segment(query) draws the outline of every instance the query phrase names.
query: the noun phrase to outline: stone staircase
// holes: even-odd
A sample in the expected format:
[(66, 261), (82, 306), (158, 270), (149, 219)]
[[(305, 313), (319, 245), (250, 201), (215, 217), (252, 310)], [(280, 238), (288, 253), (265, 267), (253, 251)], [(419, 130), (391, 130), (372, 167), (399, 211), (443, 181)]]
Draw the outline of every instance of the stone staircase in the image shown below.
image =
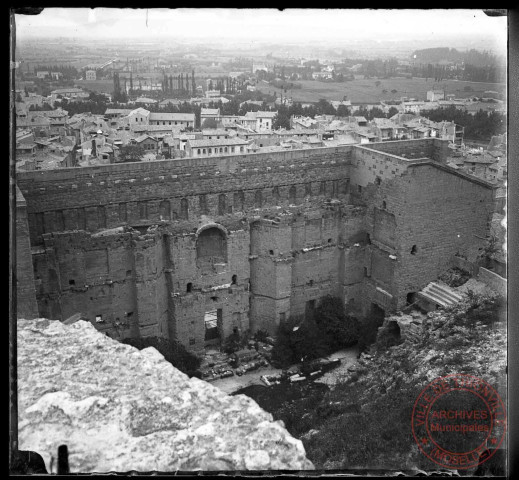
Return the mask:
[(434, 282), (430, 282), (423, 290), (418, 293), (418, 297), (427, 302), (436, 306), (447, 307), (451, 306), (461, 301), (463, 297), (457, 292), (446, 284)]

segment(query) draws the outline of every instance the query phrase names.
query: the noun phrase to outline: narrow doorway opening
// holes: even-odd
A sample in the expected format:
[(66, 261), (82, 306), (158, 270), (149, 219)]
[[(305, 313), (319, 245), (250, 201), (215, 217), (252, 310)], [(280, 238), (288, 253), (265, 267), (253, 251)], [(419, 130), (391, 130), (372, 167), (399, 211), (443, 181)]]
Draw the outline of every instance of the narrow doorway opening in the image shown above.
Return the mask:
[(206, 312), (204, 317), (205, 331), (205, 343), (206, 345), (219, 343), (220, 339), (220, 333), (221, 315), (222, 309), (217, 309)]

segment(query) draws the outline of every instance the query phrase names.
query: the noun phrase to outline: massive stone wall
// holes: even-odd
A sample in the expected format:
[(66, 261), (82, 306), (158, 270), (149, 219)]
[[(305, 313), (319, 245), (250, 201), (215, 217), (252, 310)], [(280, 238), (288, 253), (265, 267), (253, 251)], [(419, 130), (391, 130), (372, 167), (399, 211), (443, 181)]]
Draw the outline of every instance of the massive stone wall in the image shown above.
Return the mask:
[(445, 162), (449, 151), (448, 147), (449, 141), (435, 138), (427, 138), (414, 141), (403, 140), (382, 142), (370, 144), (369, 148), (379, 151), (399, 156), (404, 158), (411, 159), (428, 158), (440, 162)]
[[(79, 311), (99, 328), (116, 337), (158, 335), (177, 339), (193, 350), (200, 350), (208, 343), (205, 319), (209, 314), (217, 317), (218, 338), (223, 339), (233, 331), (262, 328), (274, 333), (279, 322), (291, 315), (303, 315), (326, 294), (340, 295), (349, 310), (360, 315), (368, 313), (374, 304), (387, 311), (404, 305), (407, 293), (418, 290), (436, 277), (455, 253), (474, 257), (484, 235), (493, 189), (488, 183), (460, 173), (442, 163), (447, 141), (431, 139), (344, 147), (215, 158), (188, 159), (23, 173), (19, 177), (20, 188), (25, 191), (40, 314), (61, 320)], [(405, 150), (407, 159), (396, 155)]]
[(438, 163), (411, 162), (402, 177), (382, 182), (369, 201), (367, 220), (371, 223), (372, 240), (370, 280), (375, 282), (373, 286), (382, 288), (389, 296), (379, 292), (380, 302), (394, 309), (405, 306), (407, 294), (419, 291), (449, 266), (453, 255), (459, 255), (474, 261), (483, 242), (491, 219), (495, 187), (491, 185)]
[(43, 233), (75, 229), (94, 230), (113, 227), (128, 223), (132, 225), (169, 220), (189, 220), (204, 215), (215, 216), (273, 206), (299, 202), (306, 197), (335, 196), (346, 193), (348, 183), (347, 176), (352, 147), (343, 147), (210, 158), (170, 160), (109, 165), (48, 171), (22, 172), (18, 175), (18, 184), (27, 201), (32, 246), (40, 242)]

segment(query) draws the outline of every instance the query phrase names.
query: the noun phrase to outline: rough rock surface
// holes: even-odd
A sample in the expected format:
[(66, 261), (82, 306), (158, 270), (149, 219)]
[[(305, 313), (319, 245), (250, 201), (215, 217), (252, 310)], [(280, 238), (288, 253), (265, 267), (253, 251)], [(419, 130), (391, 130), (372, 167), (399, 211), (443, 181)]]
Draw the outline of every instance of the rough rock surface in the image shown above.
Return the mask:
[(229, 396), (211, 385), (196, 378), (189, 378), (171, 365), (153, 347), (140, 351), (101, 334), (89, 323), (82, 321), (67, 326), (58, 321), (39, 319), (18, 321), (19, 417), (19, 441), (21, 450), (32, 450), (42, 455), (48, 471), (56, 472), (58, 445), (68, 445), (70, 472), (146, 471), (241, 470), (305, 470), (315, 468), (307, 458), (301, 441), (291, 437), (281, 422), (277, 422), (251, 399), (243, 395)]

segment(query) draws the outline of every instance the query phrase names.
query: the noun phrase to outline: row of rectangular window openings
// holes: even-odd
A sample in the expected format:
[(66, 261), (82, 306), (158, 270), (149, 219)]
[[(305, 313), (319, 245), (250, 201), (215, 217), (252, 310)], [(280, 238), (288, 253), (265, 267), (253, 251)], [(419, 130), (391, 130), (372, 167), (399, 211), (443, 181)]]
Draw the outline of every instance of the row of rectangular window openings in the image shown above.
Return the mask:
[[(233, 149), (228, 152), (228, 147), (220, 147), (219, 152), (217, 148), (215, 148), (215, 152), (214, 153), (236, 153), (235, 147), (230, 147)], [(206, 153), (206, 149), (197, 149), (197, 154), (203, 154), (207, 153), (211, 154), (212, 152), (212, 148), (208, 148)], [(244, 147), (240, 147), (240, 152), (244, 152)]]
[[(190, 122), (184, 122), (180, 121), (180, 122), (175, 121), (174, 124), (174, 125), (178, 125), (176, 124), (180, 123), (180, 125), (188, 124)], [(138, 124), (139, 120), (142, 124), (144, 121), (144, 119), (142, 118), (136, 118), (136, 121)], [(173, 124), (172, 121), (169, 121), (168, 125), (172, 125)], [(166, 125), (166, 123), (167, 122), (163, 121), (163, 125)], [(154, 124), (149, 124), (152, 125)], [(160, 125), (159, 123), (158, 125)]]

